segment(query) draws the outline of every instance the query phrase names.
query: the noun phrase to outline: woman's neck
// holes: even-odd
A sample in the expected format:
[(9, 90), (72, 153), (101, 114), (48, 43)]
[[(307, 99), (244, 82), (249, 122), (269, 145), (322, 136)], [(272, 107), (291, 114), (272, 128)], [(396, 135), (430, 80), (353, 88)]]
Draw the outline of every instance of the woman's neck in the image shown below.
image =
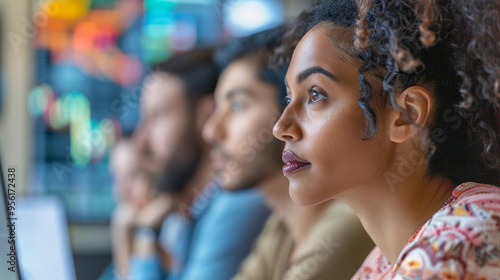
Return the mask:
[(395, 264), (400, 254), (410, 237), (449, 199), (455, 186), (450, 180), (440, 177), (427, 177), (423, 169), (417, 170), (411, 175), (396, 184), (388, 184), (387, 176), (372, 184), (351, 189), (340, 195), (339, 198), (347, 203), (359, 217), (367, 232), (388, 259), (391, 264)]

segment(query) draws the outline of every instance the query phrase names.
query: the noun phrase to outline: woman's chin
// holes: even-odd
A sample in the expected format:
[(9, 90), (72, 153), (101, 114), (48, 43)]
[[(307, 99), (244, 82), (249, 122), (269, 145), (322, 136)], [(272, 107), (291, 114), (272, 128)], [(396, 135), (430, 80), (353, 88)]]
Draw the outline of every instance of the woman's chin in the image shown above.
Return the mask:
[(318, 188), (309, 184), (299, 184), (290, 180), (289, 189), (289, 193), (291, 198), (295, 204), (302, 206), (310, 206), (319, 204), (329, 199), (329, 197), (322, 193), (317, 192)]

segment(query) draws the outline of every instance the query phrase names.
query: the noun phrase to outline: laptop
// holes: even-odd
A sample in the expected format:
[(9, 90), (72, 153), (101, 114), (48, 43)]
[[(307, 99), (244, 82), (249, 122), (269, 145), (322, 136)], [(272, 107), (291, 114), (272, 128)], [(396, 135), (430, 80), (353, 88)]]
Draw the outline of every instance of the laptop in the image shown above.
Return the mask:
[(14, 184), (17, 180), (15, 172), (8, 167), (4, 170), (0, 162), (0, 183), (1, 187), (0, 196), (0, 280), (75, 280), (76, 278), (67, 225), (65, 210), (63, 203), (55, 197), (42, 196), (36, 197), (19, 197)]
[[(21, 279), (19, 269), (19, 260), (17, 256), (17, 235), (19, 231), (18, 228), (17, 214), (15, 211), (17, 201), (8, 199), (11, 198), (17, 198), (17, 196), (12, 196), (12, 194), (16, 194), (15, 184), (16, 180), (14, 172), (9, 172), (6, 174), (12, 174), (5, 177), (3, 174), (3, 167), (0, 159), (0, 241), (0, 279), (5, 280), (17, 280)], [(7, 196), (9, 187), (11, 196)], [(10, 210), (7, 206), (11, 206)], [(13, 215), (9, 215), (10, 211)]]
[(23, 280), (75, 280), (76, 276), (70, 242), (64, 205), (61, 200), (56, 197), (43, 196), (17, 197), (17, 207), (18, 225), (17, 240), (19, 240), (18, 249), (18, 254), (20, 262), (20, 267)]

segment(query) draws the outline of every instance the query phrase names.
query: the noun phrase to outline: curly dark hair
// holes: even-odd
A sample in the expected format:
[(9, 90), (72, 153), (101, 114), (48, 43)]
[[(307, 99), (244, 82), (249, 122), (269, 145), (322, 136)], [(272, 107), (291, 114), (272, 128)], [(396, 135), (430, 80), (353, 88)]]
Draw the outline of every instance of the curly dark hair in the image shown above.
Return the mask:
[(400, 110), (405, 110), (396, 104), (395, 97), (405, 89), (417, 85), (424, 87), (434, 95), (435, 103), (431, 118), (424, 136), (428, 148), (429, 170), (431, 175), (441, 175), (457, 183), (472, 181), (495, 184), (499, 184), (500, 151), (498, 143), (500, 96), (500, 1), (486, 0), (328, 0), (307, 9), (294, 21), (290, 22), (280, 47), (276, 49), (276, 55), (283, 61), (287, 61), (301, 37), (313, 27), (323, 22), (329, 22), (339, 35), (333, 35), (332, 41), (359, 66), (360, 94), (359, 104), (365, 113), (367, 128), (365, 134), (366, 138), (373, 136), (377, 129), (377, 108), (379, 99)]

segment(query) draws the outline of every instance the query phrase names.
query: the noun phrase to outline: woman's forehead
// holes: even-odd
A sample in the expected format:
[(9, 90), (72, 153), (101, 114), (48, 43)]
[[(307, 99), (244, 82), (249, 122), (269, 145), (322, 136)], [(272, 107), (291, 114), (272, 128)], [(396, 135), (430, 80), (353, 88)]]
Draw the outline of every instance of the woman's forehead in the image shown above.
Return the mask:
[(320, 26), (317, 28), (315, 27), (308, 32), (301, 40), (298, 44), (294, 52), (287, 75), (287, 79), (291, 79), (290, 74), (295, 75), (302, 71), (311, 67), (315, 67), (319, 66), (329, 71), (332, 71), (334, 67), (338, 66), (339, 60), (346, 61), (341, 57), (345, 56), (339, 48), (332, 41), (331, 37), (329, 36), (330, 30), (323, 28)]
[(327, 35), (326, 30), (318, 28), (314, 28), (305, 34), (305, 35), (299, 42), (295, 50), (291, 61), (291, 65), (296, 65), (298, 64), (305, 68), (309, 67), (310, 64), (314, 64), (318, 62), (327, 58), (330, 52), (330, 50), (333, 46), (326, 36)]

